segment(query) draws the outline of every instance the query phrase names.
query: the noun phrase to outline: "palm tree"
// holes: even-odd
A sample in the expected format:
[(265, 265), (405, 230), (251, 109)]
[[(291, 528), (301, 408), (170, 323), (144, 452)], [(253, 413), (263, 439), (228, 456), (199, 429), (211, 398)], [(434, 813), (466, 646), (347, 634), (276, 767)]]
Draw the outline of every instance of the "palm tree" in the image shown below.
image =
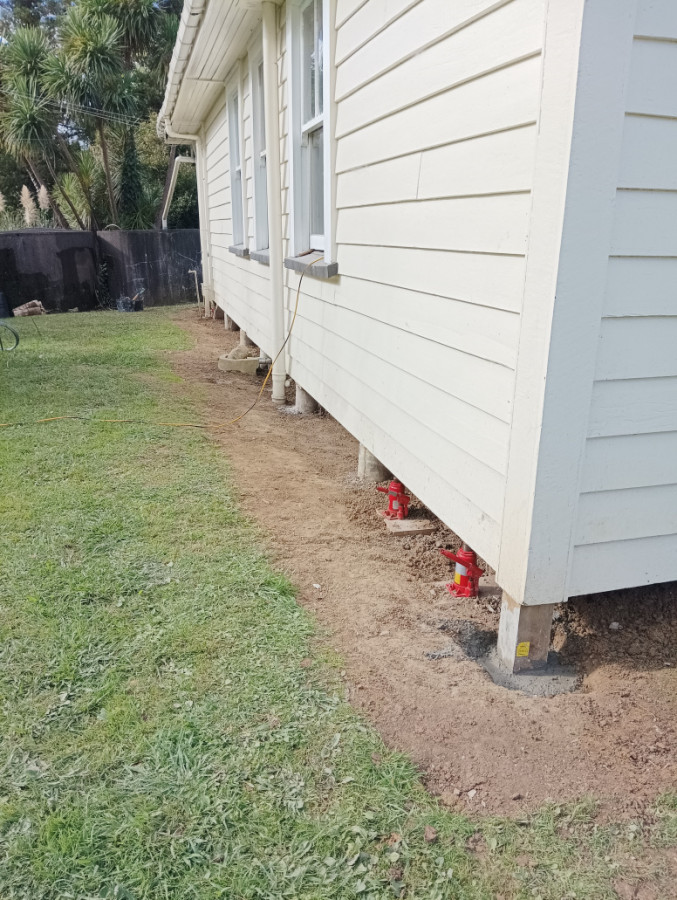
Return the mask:
[(72, 220), (77, 221), (76, 216), (84, 223), (84, 227), (95, 231), (100, 229), (93, 209), (105, 206), (106, 191), (105, 186), (105, 178), (102, 166), (94, 149), (92, 147), (74, 152), (73, 160), (74, 170), (59, 175), (54, 187), (54, 191), (58, 197), (70, 197), (75, 208), (75, 212), (70, 206)]
[(44, 34), (40, 29), (33, 27), (23, 27), (16, 30), (6, 44), (4, 48), (3, 60), (5, 72), (5, 78), (11, 83), (13, 78), (23, 78), (38, 86), (40, 79), (43, 65), (49, 49), (47, 40)]
[[(88, 222), (94, 229), (103, 216), (113, 223), (146, 221), (157, 191), (144, 183), (135, 149), (133, 128), (160, 100), (177, 29), (182, 0), (30, 0), (46, 10), (66, 9), (59, 21), (56, 35), (33, 28), (17, 28), (14, 20), (7, 41), (0, 43), (0, 116), (5, 116), (10, 141), (29, 171), (36, 192), (43, 182), (40, 167), (48, 169), (57, 196), (70, 211), (67, 219), (74, 223)], [(87, 170), (90, 163), (98, 175), (95, 180)], [(65, 166), (75, 178), (63, 178)]]
[(99, 139), (112, 221), (116, 225), (118, 219), (106, 126), (106, 122), (116, 121), (122, 113), (128, 114), (133, 104), (133, 93), (130, 89), (129, 78), (123, 72), (121, 64), (122, 33), (114, 19), (106, 14), (94, 15), (79, 6), (71, 8), (65, 17), (60, 32), (61, 50), (49, 56), (45, 63), (43, 74), (44, 83), (50, 96), (60, 104), (67, 115), (74, 120), (93, 123)]
[(135, 216), (139, 200), (143, 195), (144, 188), (133, 129), (125, 129), (121, 137), (120, 164), (117, 170), (117, 195), (119, 200), (122, 228), (134, 227)]
[(124, 65), (127, 70), (131, 69), (133, 60), (145, 56), (153, 42), (162, 18), (156, 0), (80, 0), (79, 6), (87, 16), (94, 18), (110, 17), (115, 20), (120, 31), (124, 57)]
[[(31, 80), (17, 74), (12, 79), (12, 90), (5, 96), (3, 109), (0, 115), (0, 131), (4, 147), (18, 160), (22, 161), (31, 175), (34, 185), (38, 189), (46, 185), (37, 161), (38, 157), (44, 160), (50, 172), (51, 177), (55, 180), (56, 174), (50, 160), (49, 149), (53, 144), (53, 137), (56, 130), (56, 117), (47, 100), (39, 96), (35, 85)], [(54, 215), (61, 227), (68, 228), (69, 226), (58, 204), (53, 202)], [(64, 194), (64, 199), (70, 204), (69, 199)]]
[[(51, 160), (54, 144), (58, 145), (67, 165), (74, 169), (73, 159), (68, 144), (60, 130), (58, 109), (45, 93), (42, 82), (46, 63), (49, 58), (49, 44), (43, 32), (38, 27), (17, 28), (5, 46), (3, 55), (2, 85), (4, 89), (3, 132), (4, 143), (16, 157), (24, 161), (34, 182), (42, 183), (37, 164), (38, 156), (43, 159), (54, 182), (57, 177)], [(62, 197), (69, 207), (74, 208), (70, 195), (62, 192)], [(55, 203), (54, 210), (57, 219), (62, 216), (59, 206)], [(76, 214), (76, 221), (81, 221)], [(69, 227), (64, 219), (64, 226)]]

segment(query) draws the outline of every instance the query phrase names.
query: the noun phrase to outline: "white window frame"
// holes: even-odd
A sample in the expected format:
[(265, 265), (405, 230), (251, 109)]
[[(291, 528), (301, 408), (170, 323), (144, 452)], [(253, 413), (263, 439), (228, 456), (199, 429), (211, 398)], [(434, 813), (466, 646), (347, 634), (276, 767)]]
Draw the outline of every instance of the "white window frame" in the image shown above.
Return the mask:
[[(322, 251), (326, 262), (334, 262), (336, 258), (335, 235), (336, 214), (335, 193), (335, 145), (333, 130), (335, 118), (333, 101), (335, 77), (331, 62), (334, 56), (335, 34), (334, 24), (335, 0), (318, 0), (323, 19), (322, 32), (322, 112), (304, 122), (304, 90), (302, 40), (303, 12), (313, 0), (287, 0), (287, 51), (289, 61), (290, 132), (288, 137), (290, 152), (290, 184), (291, 206), (290, 228), (291, 256), (298, 256), (312, 249)], [(310, 223), (311, 179), (309, 145), (311, 137), (320, 127), (323, 131), (323, 186), (324, 228), (322, 234), (311, 234)]]
[(269, 248), (269, 232), (267, 186), (267, 161), (265, 127), (265, 113), (263, 79), (263, 54), (261, 38), (259, 38), (255, 49), (249, 52), (250, 93), (252, 106), (253, 200), (255, 250), (265, 250)]
[(243, 193), (245, 189), (241, 153), (241, 144), (242, 112), (240, 106), (240, 92), (237, 85), (229, 90), (227, 97), (228, 132), (229, 140), (229, 158), (231, 197), (232, 235), (234, 246), (244, 246), (245, 240), (245, 231)]

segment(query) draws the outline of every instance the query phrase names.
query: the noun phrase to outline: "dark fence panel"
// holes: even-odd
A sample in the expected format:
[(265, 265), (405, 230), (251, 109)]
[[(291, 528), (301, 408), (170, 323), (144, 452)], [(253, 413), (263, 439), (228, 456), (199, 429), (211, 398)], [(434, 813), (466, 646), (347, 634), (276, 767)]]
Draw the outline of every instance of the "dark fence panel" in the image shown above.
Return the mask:
[(0, 232), (0, 288), (13, 308), (31, 300), (40, 300), (49, 311), (65, 311), (76, 307), (82, 311), (99, 307), (97, 272), (105, 273), (106, 287), (112, 301), (121, 296), (133, 296), (141, 287), (145, 287), (144, 302), (149, 306), (195, 301), (195, 278), (188, 270), (197, 269), (201, 281), (199, 229), (167, 231), (104, 231), (99, 233), (44, 229), (32, 229), (18, 232)]
[(40, 300), (48, 310), (64, 310), (75, 307), (86, 310), (95, 306), (96, 270), (94, 250), (96, 238), (91, 232), (38, 229), (16, 232), (0, 232), (0, 289), (13, 308), (31, 300)]
[(107, 266), (109, 294), (114, 300), (121, 296), (133, 296), (141, 287), (145, 287), (144, 303), (149, 306), (195, 301), (195, 278), (188, 270), (197, 269), (200, 281), (200, 238), (198, 229), (182, 229), (170, 231), (119, 231), (113, 230), (98, 232), (101, 259)]

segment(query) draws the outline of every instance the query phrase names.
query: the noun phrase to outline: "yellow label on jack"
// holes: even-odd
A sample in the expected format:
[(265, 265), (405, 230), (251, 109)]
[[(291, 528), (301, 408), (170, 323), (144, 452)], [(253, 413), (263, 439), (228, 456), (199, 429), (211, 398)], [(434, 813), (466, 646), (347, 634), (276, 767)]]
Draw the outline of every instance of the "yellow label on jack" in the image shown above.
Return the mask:
[(522, 642), (517, 645), (516, 653), (516, 657), (520, 658), (524, 658), (529, 656), (530, 646), (530, 642)]

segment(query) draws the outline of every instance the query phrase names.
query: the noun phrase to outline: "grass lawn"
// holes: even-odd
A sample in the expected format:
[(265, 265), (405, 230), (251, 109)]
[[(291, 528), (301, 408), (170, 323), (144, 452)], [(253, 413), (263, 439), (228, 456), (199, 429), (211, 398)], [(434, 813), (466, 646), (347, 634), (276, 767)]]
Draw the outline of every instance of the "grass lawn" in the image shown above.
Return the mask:
[[(101, 425), (75, 421), (0, 430), (0, 898), (119, 898), (198, 898), (323, 900), (329, 898), (613, 898), (616, 879), (629, 881), (662, 865), (660, 849), (677, 844), (677, 798), (666, 797), (657, 805), (655, 824), (595, 825), (592, 800), (573, 807), (549, 806), (528, 820), (472, 820), (439, 807), (424, 791), (409, 760), (384, 748), (377, 734), (343, 701), (336, 660), (322, 653), (311, 618), (295, 603), (293, 587), (269, 566), (254, 526), (241, 515), (227, 461), (204, 433), (187, 429)], [(178, 399), (166, 352), (187, 346), (188, 338), (169, 319), (165, 309), (136, 316), (111, 313), (54, 316), (40, 320), (41, 341), (29, 320), (19, 320), (21, 347), (0, 357), (0, 423), (64, 413), (190, 422), (205, 415), (199, 395), (186, 388)], [(435, 828), (437, 839), (426, 841), (425, 827)]]

